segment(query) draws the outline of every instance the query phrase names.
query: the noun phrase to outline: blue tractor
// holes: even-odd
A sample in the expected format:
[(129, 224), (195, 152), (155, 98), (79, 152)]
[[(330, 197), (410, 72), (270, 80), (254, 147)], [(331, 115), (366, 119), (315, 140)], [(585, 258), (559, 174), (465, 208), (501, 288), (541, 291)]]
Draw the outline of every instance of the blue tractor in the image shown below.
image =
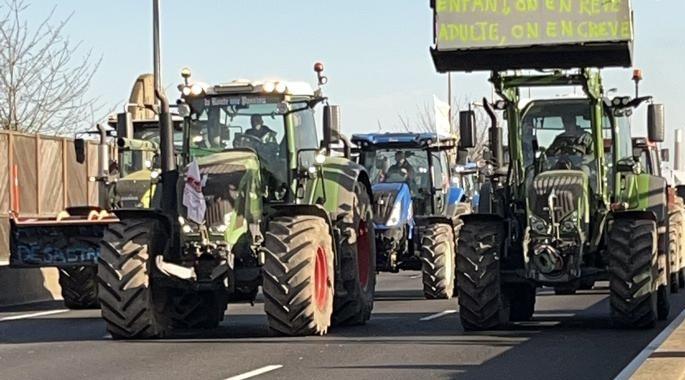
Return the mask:
[(424, 295), (430, 299), (449, 298), (454, 294), (456, 243), (461, 222), (459, 216), (472, 208), (466, 201), (464, 189), (460, 185), (462, 178), (455, 176), (454, 165), (457, 149), (456, 139), (437, 135), (433, 133), (387, 133), (383, 134), (354, 134), (351, 141), (356, 145), (359, 163), (366, 167), (370, 174), (374, 199), (374, 223), (376, 234), (377, 270), (391, 272), (402, 270), (422, 270)]

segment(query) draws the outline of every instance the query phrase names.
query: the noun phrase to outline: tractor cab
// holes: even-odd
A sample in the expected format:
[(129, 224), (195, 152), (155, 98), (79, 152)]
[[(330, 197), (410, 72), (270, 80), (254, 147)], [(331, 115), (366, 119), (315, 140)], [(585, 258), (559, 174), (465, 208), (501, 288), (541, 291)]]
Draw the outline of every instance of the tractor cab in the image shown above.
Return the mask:
[[(452, 185), (449, 161), (449, 154), (456, 148), (456, 140), (450, 137), (441, 137), (431, 133), (418, 134), (404, 133), (354, 135), (351, 140), (359, 149), (359, 162), (366, 167), (370, 174), (374, 192), (384, 189), (398, 188), (399, 184), (406, 184), (410, 193), (413, 204), (414, 213), (418, 215), (439, 214), (446, 214), (450, 199), (450, 191), (456, 191), (457, 187)], [(459, 201), (461, 197), (456, 194), (451, 195)]]

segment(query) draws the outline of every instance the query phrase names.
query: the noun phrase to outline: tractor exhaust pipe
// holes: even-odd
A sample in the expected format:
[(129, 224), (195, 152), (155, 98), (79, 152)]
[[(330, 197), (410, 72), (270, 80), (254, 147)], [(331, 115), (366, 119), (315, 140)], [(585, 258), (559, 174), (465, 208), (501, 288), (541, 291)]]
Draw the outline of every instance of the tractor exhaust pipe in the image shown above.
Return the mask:
[(160, 147), (161, 170), (162, 192), (162, 209), (168, 211), (175, 209), (175, 189), (177, 176), (176, 167), (176, 160), (174, 155), (173, 134), (173, 130), (168, 99), (162, 86), (161, 72), (160, 45), (160, 31), (159, 0), (153, 0), (153, 51), (154, 81), (155, 95), (159, 102)]
[(682, 170), (683, 166), (681, 155), (682, 155), (681, 151), (682, 137), (682, 130), (680, 129), (675, 130), (674, 148), (673, 170)]
[(489, 129), (489, 134), (490, 148), (494, 167), (497, 168), (501, 167), (503, 163), (503, 147), (502, 143), (503, 135), (502, 129), (498, 126), (497, 117), (493, 108), (486, 98), (483, 98), (483, 106), (491, 121), (491, 126)]

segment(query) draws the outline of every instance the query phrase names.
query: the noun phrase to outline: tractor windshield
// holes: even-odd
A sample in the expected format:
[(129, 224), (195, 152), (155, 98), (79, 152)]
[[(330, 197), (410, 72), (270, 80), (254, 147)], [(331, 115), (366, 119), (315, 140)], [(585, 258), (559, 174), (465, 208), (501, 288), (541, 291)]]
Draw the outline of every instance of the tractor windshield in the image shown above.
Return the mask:
[[(315, 123), (312, 109), (302, 102), (284, 102), (282, 96), (238, 95), (209, 97), (192, 101), (190, 105), (193, 111), (193, 116), (190, 120), (186, 140), (188, 146), (186, 150), (189, 160), (235, 149), (250, 149), (257, 154), (269, 188), (281, 194), (278, 198), (283, 196), (282, 190), (288, 188), (288, 152), (293, 149), (312, 149), (318, 146)], [(290, 127), (295, 133), (295, 139), (289, 143), (286, 130)], [(295, 145), (289, 150), (289, 144)]]
[[(528, 166), (532, 165), (536, 156), (544, 153), (546, 159), (545, 166), (549, 169), (591, 169), (595, 156), (592, 132), (591, 107), (588, 101), (583, 99), (555, 100), (532, 101), (524, 111), (522, 122), (522, 135), (524, 163)], [(605, 117), (603, 121), (604, 132), (602, 138), (610, 138), (610, 127), (609, 120)]]
[(363, 153), (362, 162), (370, 174), (372, 183), (374, 184), (382, 182), (405, 182), (409, 184), (412, 193), (416, 193), (419, 189), (430, 190), (430, 183), (428, 155), (426, 150), (416, 149), (394, 149), (380, 150), (367, 151)]

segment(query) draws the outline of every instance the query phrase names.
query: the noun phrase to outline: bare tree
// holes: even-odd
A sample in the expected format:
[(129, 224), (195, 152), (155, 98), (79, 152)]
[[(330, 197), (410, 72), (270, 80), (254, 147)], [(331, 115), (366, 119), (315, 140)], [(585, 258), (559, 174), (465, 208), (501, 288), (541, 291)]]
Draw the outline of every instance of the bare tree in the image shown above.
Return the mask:
[[(452, 125), (455, 130), (454, 133), (458, 135), (459, 119), (459, 110), (463, 110), (468, 108), (470, 103), (476, 114), (476, 124), (477, 136), (476, 147), (469, 149), (469, 161), (475, 162), (481, 159), (489, 141), (488, 130), (490, 126), (490, 120), (486, 113), (480, 105), (465, 98), (453, 100), (452, 121)], [(415, 117), (410, 117), (402, 115), (398, 115), (400, 127), (407, 132), (435, 132), (435, 117), (432, 105), (426, 103), (421, 106), (417, 106)]]
[(30, 5), (23, 0), (5, 0), (4, 5), (0, 5), (0, 128), (31, 133), (62, 134), (85, 128), (92, 119), (91, 115), (100, 109), (97, 99), (88, 97), (87, 92), (94, 74), (98, 69), (101, 59), (93, 60), (91, 51), (81, 52), (81, 42), (74, 43), (64, 35), (64, 29), (71, 17), (55, 21), (55, 8), (35, 27), (29, 24), (25, 16)]

